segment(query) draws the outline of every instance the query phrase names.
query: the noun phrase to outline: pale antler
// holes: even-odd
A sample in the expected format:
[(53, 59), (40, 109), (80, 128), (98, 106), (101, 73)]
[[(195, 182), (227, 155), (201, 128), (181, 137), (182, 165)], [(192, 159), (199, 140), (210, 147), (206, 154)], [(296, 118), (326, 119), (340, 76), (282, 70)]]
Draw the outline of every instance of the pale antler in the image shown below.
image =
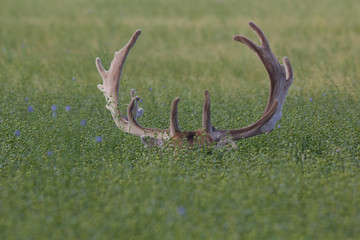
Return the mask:
[[(143, 110), (138, 108), (139, 97), (135, 97), (135, 90), (131, 89), (131, 94), (132, 100), (128, 106), (127, 111), (128, 117), (122, 115), (119, 109), (119, 98), (118, 96), (120, 79), (123, 67), (127, 56), (129, 52), (134, 45), (141, 32), (140, 30), (137, 30), (132, 37), (124, 47), (118, 51), (114, 53), (114, 57), (111, 63), (109, 70), (107, 72), (103, 67), (100, 58), (96, 58), (96, 66), (103, 80), (103, 84), (98, 84), (98, 89), (103, 92), (107, 102), (106, 108), (110, 111), (116, 124), (122, 131), (138, 136), (148, 136), (160, 140), (169, 138), (168, 131), (167, 129), (158, 129), (144, 128), (136, 122), (136, 118), (142, 114)], [(160, 141), (158, 145), (161, 145)]]
[(142, 142), (148, 146), (164, 146), (164, 141), (168, 140), (177, 145), (187, 142), (191, 145), (195, 142), (201, 144), (210, 144), (213, 142), (218, 142), (218, 147), (230, 144), (234, 147), (236, 147), (233, 141), (254, 136), (272, 131), (282, 114), (282, 108), (289, 88), (293, 80), (293, 72), (288, 58), (283, 57), (284, 66), (280, 65), (271, 50), (268, 42), (264, 34), (258, 26), (251, 22), (248, 24), (257, 34), (261, 42), (261, 46), (257, 45), (247, 38), (243, 36), (235, 36), (234, 40), (241, 42), (246, 45), (255, 52), (267, 70), (270, 80), (270, 91), (268, 101), (262, 116), (258, 121), (251, 125), (244, 128), (227, 130), (217, 129), (212, 126), (210, 115), (210, 96), (206, 89), (205, 94), (203, 112), (202, 129), (195, 131), (181, 131), (179, 126), (177, 108), (180, 98), (177, 98), (173, 101), (170, 115), (170, 125), (169, 129), (158, 129), (142, 127), (136, 120), (139, 114), (142, 114), (142, 109), (138, 110), (138, 106), (139, 97), (135, 97), (135, 90), (130, 91), (132, 99), (127, 109), (127, 113), (128, 117), (122, 116), (118, 106), (118, 91), (121, 72), (127, 55), (142, 31), (137, 30), (129, 41), (122, 49), (115, 53), (114, 58), (108, 72), (103, 68), (99, 58), (96, 59), (97, 68), (104, 81), (103, 85), (98, 85), (98, 87), (104, 94), (108, 102), (107, 108), (111, 111), (116, 125), (125, 132), (141, 137)]

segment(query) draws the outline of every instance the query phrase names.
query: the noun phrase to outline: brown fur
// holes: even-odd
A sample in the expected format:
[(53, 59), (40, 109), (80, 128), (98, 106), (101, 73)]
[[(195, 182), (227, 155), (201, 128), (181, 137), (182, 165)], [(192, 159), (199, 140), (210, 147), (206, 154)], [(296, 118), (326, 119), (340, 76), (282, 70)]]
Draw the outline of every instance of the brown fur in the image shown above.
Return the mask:
[(175, 133), (172, 137), (172, 142), (175, 146), (179, 147), (184, 145), (186, 142), (190, 147), (195, 145), (194, 144), (201, 146), (205, 145), (209, 145), (214, 141), (212, 137), (203, 130), (196, 130), (198, 131), (193, 131), (181, 132)]

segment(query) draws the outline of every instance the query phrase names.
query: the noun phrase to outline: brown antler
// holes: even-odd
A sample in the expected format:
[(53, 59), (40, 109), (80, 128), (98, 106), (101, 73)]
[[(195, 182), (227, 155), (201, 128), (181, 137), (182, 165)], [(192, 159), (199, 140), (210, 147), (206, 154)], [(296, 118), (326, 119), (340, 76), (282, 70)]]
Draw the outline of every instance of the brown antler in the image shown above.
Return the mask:
[(205, 97), (203, 117), (203, 127), (214, 139), (214, 141), (220, 141), (219, 138), (222, 139), (230, 135), (233, 140), (237, 140), (254, 136), (272, 131), (282, 115), (282, 108), (289, 88), (293, 81), (293, 72), (289, 61), (287, 57), (283, 57), (284, 66), (280, 65), (276, 58), (272, 52), (269, 44), (264, 34), (256, 24), (250, 22), (249, 25), (255, 32), (261, 41), (261, 46), (257, 45), (246, 37), (237, 35), (233, 39), (244, 44), (254, 51), (262, 62), (268, 73), (270, 80), (270, 91), (268, 101), (262, 116), (258, 121), (251, 125), (241, 129), (221, 130), (213, 128), (210, 121), (210, 100), (207, 92), (205, 92)]
[(244, 128), (227, 130), (217, 129), (212, 126), (210, 115), (210, 96), (206, 89), (205, 94), (203, 112), (202, 129), (195, 131), (181, 131), (179, 126), (177, 108), (180, 98), (177, 98), (173, 101), (170, 115), (170, 125), (169, 129), (158, 129), (142, 127), (136, 120), (137, 116), (142, 114), (142, 109), (138, 109), (139, 97), (135, 97), (135, 90), (131, 91), (132, 100), (128, 106), (127, 113), (128, 117), (123, 117), (118, 108), (118, 91), (121, 72), (127, 55), (142, 31), (137, 30), (129, 41), (122, 49), (115, 53), (114, 58), (108, 72), (103, 68), (99, 58), (96, 59), (97, 68), (104, 81), (103, 85), (98, 85), (98, 87), (104, 94), (108, 102), (107, 107), (111, 112), (115, 122), (120, 129), (133, 135), (140, 136), (143, 143), (148, 146), (164, 146), (164, 141), (169, 140), (176, 145), (180, 145), (186, 142), (191, 146), (195, 142), (201, 144), (210, 144), (217, 141), (218, 146), (224, 146), (230, 143), (234, 148), (236, 146), (233, 141), (254, 136), (272, 131), (282, 115), (282, 108), (289, 88), (293, 81), (293, 72), (288, 58), (283, 57), (284, 66), (280, 65), (270, 48), (270, 46), (264, 34), (256, 24), (250, 22), (249, 25), (257, 34), (261, 42), (261, 46), (259, 46), (244, 36), (235, 36), (234, 40), (241, 42), (255, 52), (267, 70), (270, 80), (270, 91), (268, 101), (262, 116), (258, 121), (251, 125)]

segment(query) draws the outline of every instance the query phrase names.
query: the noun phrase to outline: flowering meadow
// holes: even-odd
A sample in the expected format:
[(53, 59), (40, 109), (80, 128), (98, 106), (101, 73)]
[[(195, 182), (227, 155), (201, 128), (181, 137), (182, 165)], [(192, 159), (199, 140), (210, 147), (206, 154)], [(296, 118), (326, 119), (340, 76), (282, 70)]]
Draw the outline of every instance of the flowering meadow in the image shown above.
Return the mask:
[[(0, 239), (360, 239), (360, 24), (358, 20), (360, 2), (348, 0), (290, 1), (280, 0), (268, 1), (202, 0), (196, 1), (146, 0), (75, 0), (51, 1), (1, 0), (0, 8)], [(179, 96), (179, 123), (183, 130), (200, 129), (204, 89), (211, 93), (212, 125), (225, 129), (244, 127), (260, 118), (268, 97), (269, 83), (267, 73), (256, 55), (243, 45), (232, 40), (234, 34), (243, 34), (258, 43), (256, 36), (246, 24), (254, 21), (264, 31), (277, 58), (289, 57), (295, 76), (283, 109), (283, 116), (272, 132), (236, 142), (238, 149), (230, 151), (214, 147), (172, 150), (146, 149), (138, 138), (122, 132), (115, 125), (102, 94), (95, 86), (103, 81), (95, 68), (95, 58), (100, 56), (107, 69), (115, 52), (124, 45), (137, 28), (143, 32), (127, 58), (120, 85), (120, 109), (125, 114), (132, 87), (136, 90), (145, 114), (138, 120), (145, 127), (168, 128), (171, 101)]]

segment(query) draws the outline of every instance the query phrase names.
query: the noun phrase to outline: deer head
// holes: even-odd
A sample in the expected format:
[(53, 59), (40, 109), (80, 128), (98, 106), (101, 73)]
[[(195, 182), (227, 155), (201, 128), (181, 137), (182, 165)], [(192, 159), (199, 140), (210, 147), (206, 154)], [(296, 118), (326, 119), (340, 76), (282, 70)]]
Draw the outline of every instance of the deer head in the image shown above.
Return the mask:
[(205, 92), (202, 121), (202, 129), (194, 131), (181, 131), (178, 122), (178, 113), (177, 109), (180, 98), (175, 98), (172, 104), (170, 115), (170, 124), (168, 129), (149, 128), (141, 126), (136, 119), (143, 114), (143, 109), (138, 107), (139, 97), (135, 95), (135, 91), (131, 89), (131, 99), (127, 109), (127, 116), (124, 116), (119, 109), (119, 100), (118, 96), (121, 73), (127, 56), (129, 52), (134, 45), (141, 32), (137, 30), (125, 46), (115, 53), (108, 72), (103, 68), (100, 58), (96, 58), (96, 66), (103, 80), (103, 84), (98, 84), (98, 89), (103, 92), (107, 101), (106, 108), (110, 111), (117, 126), (124, 132), (140, 137), (142, 142), (147, 146), (164, 146), (167, 141), (179, 147), (185, 143), (191, 146), (195, 143), (202, 145), (208, 145), (216, 142), (218, 147), (229, 146), (236, 147), (235, 141), (240, 139), (252, 137), (264, 133), (268, 133), (272, 131), (282, 115), (282, 108), (287, 95), (288, 90), (293, 81), (293, 72), (288, 58), (284, 56), (283, 61), (284, 65), (279, 64), (276, 58), (272, 52), (269, 44), (262, 30), (255, 24), (250, 21), (249, 25), (255, 32), (260, 40), (261, 45), (257, 45), (245, 36), (236, 35), (233, 39), (246, 45), (256, 54), (263, 64), (268, 73), (270, 81), (270, 90), (267, 104), (261, 118), (253, 124), (243, 128), (235, 129), (217, 129), (212, 125), (210, 115), (210, 96), (207, 90)]

